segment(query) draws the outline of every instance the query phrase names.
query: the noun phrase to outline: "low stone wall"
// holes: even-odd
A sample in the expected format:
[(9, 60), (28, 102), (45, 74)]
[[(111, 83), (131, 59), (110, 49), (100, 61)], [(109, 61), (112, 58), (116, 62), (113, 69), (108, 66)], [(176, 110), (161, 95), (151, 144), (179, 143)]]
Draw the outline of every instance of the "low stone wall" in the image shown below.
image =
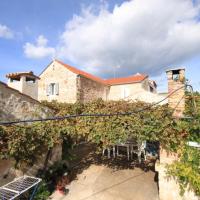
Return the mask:
[(54, 113), (49, 108), (42, 106), (40, 102), (37, 101), (29, 96), (25, 95), (14, 89), (7, 86), (8, 85), (0, 81), (0, 121), (4, 121), (21, 120), (33, 119), (44, 118), (52, 115)]
[[(41, 103), (34, 99), (29, 96), (25, 95), (14, 89), (9, 87), (4, 83), (0, 81), (0, 121), (5, 122), (5, 121), (20, 120), (36, 119), (45, 118), (53, 115), (53, 111), (47, 107), (43, 106)], [(23, 171), (14, 169), (14, 160), (0, 160), (0, 182), (4, 184), (10, 181), (13, 177), (20, 176), (24, 174), (32, 175), (36, 175), (38, 170), (43, 168), (46, 158), (47, 152), (45, 152), (41, 155), (39, 155), (38, 162), (33, 165), (33, 166), (23, 170)], [(62, 145), (58, 144), (53, 148), (49, 159), (47, 165), (50, 165), (57, 161), (61, 160), (62, 152)]]

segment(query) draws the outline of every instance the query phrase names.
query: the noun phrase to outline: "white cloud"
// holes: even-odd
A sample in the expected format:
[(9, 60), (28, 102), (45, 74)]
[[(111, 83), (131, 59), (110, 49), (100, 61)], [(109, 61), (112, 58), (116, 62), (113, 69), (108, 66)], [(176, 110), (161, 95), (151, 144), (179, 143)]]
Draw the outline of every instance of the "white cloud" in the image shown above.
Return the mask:
[(26, 43), (24, 46), (24, 52), (26, 56), (26, 57), (34, 59), (39, 59), (47, 57), (53, 57), (55, 54), (55, 49), (52, 47), (47, 46), (48, 40), (42, 35), (41, 35), (37, 38), (36, 43), (37, 44)]
[(6, 26), (1, 24), (0, 25), (0, 38), (12, 39), (14, 36), (13, 32)]
[(84, 9), (79, 16), (75, 15), (72, 20), (67, 23), (64, 31), (61, 36), (61, 41), (58, 49), (60, 57), (64, 58), (78, 65), (83, 67), (91, 72), (101, 74), (113, 74), (114, 66), (121, 66), (120, 69), (115, 69), (122, 75), (138, 72), (142, 72), (154, 75), (161, 72), (170, 65), (179, 64), (185, 60), (197, 55), (200, 51), (200, 23), (197, 19), (199, 16), (199, 3), (193, 4), (192, 0), (139, 0), (125, 2), (119, 6), (116, 5), (111, 12), (105, 7), (100, 6), (98, 13), (90, 8)]
[(40, 46), (46, 46), (48, 42), (48, 40), (42, 35), (40, 35), (37, 39), (37, 45)]

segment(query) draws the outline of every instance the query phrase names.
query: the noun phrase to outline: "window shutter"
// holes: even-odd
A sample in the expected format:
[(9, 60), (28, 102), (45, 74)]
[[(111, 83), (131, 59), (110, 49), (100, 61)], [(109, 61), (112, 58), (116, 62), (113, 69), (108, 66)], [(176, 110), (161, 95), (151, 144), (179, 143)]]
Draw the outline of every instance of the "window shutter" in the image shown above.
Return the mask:
[(55, 94), (58, 95), (59, 95), (59, 83), (56, 83), (55, 86)]
[(46, 88), (46, 95), (49, 96), (50, 95), (49, 90), (49, 85), (47, 83)]
[(128, 98), (130, 94), (129, 91), (129, 89), (128, 88), (124, 88), (124, 98)]
[(51, 88), (51, 84), (47, 84), (46, 87), (46, 94), (47, 96), (51, 95), (52, 91)]

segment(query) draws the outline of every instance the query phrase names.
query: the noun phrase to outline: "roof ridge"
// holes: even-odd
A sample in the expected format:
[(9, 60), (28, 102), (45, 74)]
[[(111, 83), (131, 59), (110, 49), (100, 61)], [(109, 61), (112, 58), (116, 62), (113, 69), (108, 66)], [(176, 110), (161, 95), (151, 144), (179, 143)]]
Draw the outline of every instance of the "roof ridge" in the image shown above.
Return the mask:
[(76, 74), (81, 75), (92, 80), (99, 82), (103, 84), (106, 84), (104, 80), (104, 79), (101, 78), (96, 76), (84, 71), (77, 68), (64, 63), (62, 61), (55, 59), (55, 61), (59, 63), (65, 67), (69, 70)]
[(22, 72), (15, 72), (6, 74), (6, 77), (9, 78), (21, 76), (25, 75), (30, 76), (32, 76), (38, 79), (41, 79), (36, 75), (35, 75), (33, 71), (29, 71), (25, 72), (26, 71)]
[(125, 76), (112, 78), (104, 79), (105, 80), (118, 79), (126, 78), (139, 77), (148, 77), (148, 75), (144, 74), (132, 74), (134, 75)]
[(59, 63), (65, 67), (72, 72), (76, 74), (81, 75), (87, 78), (95, 81), (105, 85), (114, 85), (121, 84), (136, 83), (141, 82), (148, 77), (148, 75), (142, 74), (136, 74), (125, 77), (113, 78), (107, 79), (103, 79), (99, 77), (93, 75), (82, 70), (78, 69), (75, 67), (69, 65), (57, 59), (54, 60), (54, 61)]

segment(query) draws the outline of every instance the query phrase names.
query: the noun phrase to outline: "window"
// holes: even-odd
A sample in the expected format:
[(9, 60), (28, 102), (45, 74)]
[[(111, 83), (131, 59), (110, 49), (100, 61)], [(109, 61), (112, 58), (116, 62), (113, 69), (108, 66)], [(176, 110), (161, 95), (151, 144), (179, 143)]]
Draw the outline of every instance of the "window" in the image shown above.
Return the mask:
[(127, 87), (123, 86), (122, 87), (122, 98), (128, 98), (130, 95), (129, 89)]
[(172, 71), (173, 75), (172, 73), (172, 78), (175, 82), (176, 81), (180, 80), (180, 74), (179, 70), (176, 70)]
[(150, 88), (150, 92), (152, 92), (153, 94), (154, 90), (154, 89), (151, 85)]
[(50, 86), (50, 93), (51, 95), (55, 95), (55, 83), (51, 83)]
[(10, 78), (10, 82), (19, 82), (20, 81), (20, 77), (15, 77), (17, 78)]
[(52, 95), (59, 95), (59, 84), (57, 83), (49, 83), (51, 84), (47, 85), (47, 96)]
[(26, 82), (31, 83), (35, 83), (36, 82), (35, 78), (26, 77)]

